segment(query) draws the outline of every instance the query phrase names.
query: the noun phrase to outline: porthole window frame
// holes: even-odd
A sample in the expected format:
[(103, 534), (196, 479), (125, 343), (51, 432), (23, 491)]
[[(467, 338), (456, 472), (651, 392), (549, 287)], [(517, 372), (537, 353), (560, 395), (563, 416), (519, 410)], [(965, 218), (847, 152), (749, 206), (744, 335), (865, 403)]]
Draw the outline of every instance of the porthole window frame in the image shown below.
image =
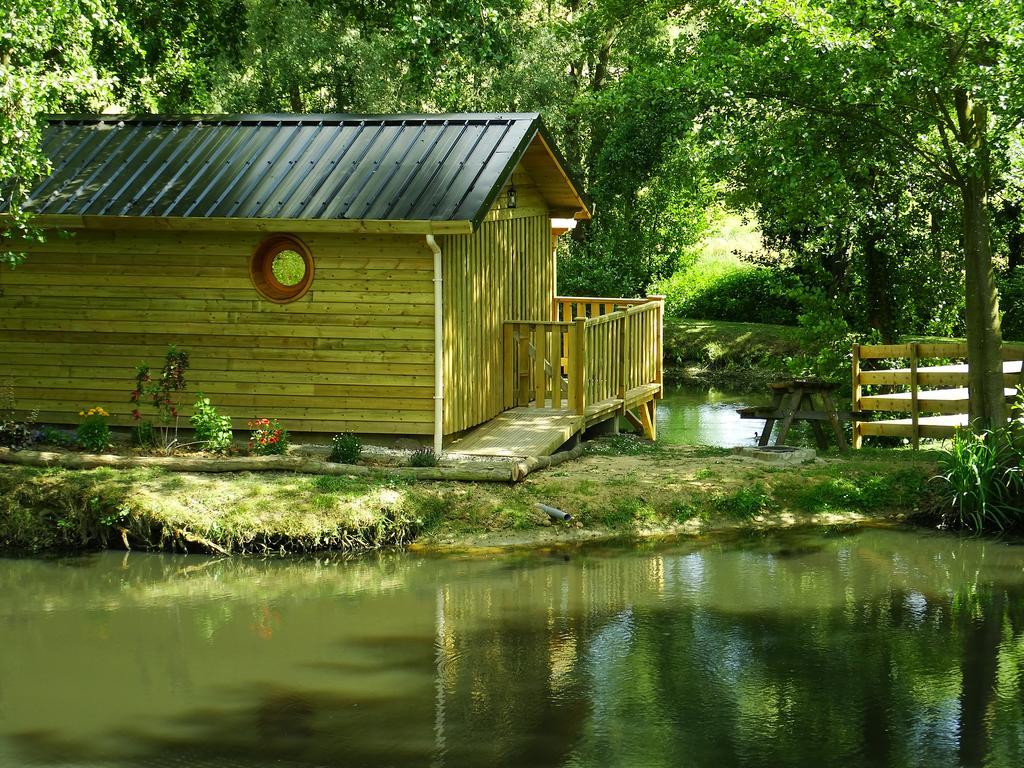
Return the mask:
[[(262, 240), (254, 250), (250, 260), (250, 277), (257, 292), (266, 300), (279, 304), (287, 304), (299, 300), (308, 292), (314, 277), (314, 261), (309, 247), (299, 238), (294, 235), (281, 233), (272, 235)], [(277, 256), (286, 251), (296, 252), (302, 259), (305, 266), (305, 274), (299, 282), (292, 286), (287, 286), (279, 282), (273, 274), (273, 263)]]

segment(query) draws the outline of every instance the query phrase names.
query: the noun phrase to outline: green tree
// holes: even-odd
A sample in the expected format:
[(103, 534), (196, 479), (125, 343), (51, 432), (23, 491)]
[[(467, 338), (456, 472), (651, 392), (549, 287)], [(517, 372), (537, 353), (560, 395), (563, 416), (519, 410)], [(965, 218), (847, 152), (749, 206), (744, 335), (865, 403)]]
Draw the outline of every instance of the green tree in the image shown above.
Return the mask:
[[(47, 170), (48, 165), (40, 145), (41, 135), (40, 114), (55, 111), (101, 111), (112, 102), (115, 80), (111, 73), (96, 64), (95, 35), (102, 30), (123, 50), (133, 46), (125, 30), (116, 20), (107, 0), (8, 0), (0, 14), (0, 199), (0, 209), (5, 213), (0, 219), (0, 239), (38, 240), (42, 235), (32, 224), (23, 207), (33, 182)], [(0, 247), (0, 264), (15, 265), (22, 257), (21, 253)]]
[[(993, 266), (989, 197), (1007, 162), (1005, 146), (1020, 123), (1024, 89), (1024, 8), (1006, 0), (969, 0), (953, 5), (935, 0), (836, 0), (832, 2), (730, 0), (699, 9), (695, 21), (700, 33), (695, 43), (690, 86), (715, 98), (711, 106), (726, 113), (730, 139), (757, 146), (770, 111), (800, 116), (810, 128), (840, 121), (900, 153), (869, 168), (878, 177), (889, 177), (888, 189), (901, 175), (921, 173), (955, 199), (962, 241), (967, 335), (970, 358), (971, 414), (979, 428), (1004, 420), (1000, 322)], [(850, 151), (840, 132), (823, 153), (834, 158)], [(804, 188), (796, 193), (807, 203), (815, 198), (815, 190)], [(791, 144), (787, 150), (800, 157), (800, 144)]]

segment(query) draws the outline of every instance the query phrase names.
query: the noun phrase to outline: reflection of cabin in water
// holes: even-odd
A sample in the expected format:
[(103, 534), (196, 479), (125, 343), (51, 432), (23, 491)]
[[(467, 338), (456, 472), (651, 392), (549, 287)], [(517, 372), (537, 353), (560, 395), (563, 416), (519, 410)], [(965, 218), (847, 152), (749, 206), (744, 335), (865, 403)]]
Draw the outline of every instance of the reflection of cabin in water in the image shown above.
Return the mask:
[(43, 422), (70, 423), (84, 405), (105, 405), (115, 424), (130, 424), (128, 393), (139, 360), (157, 361), (171, 343), (191, 353), (190, 389), (203, 391), (241, 426), (253, 416), (277, 416), (295, 431), (433, 436), (436, 444), (464, 434), (457, 449), (488, 454), (530, 455), (550, 452), (587, 426), (622, 413), (654, 434), (654, 402), (661, 392), (661, 301), (608, 298), (579, 299), (556, 296), (553, 218), (589, 218), (588, 206), (535, 114), (467, 114), (426, 116), (277, 115), (178, 117), (53, 117), (46, 128), (43, 147), (54, 169), (33, 191), (25, 207), (49, 233), (46, 243), (4, 243), (30, 255), (21, 267), (0, 267), (0, 347), (22, 408), (38, 408)]

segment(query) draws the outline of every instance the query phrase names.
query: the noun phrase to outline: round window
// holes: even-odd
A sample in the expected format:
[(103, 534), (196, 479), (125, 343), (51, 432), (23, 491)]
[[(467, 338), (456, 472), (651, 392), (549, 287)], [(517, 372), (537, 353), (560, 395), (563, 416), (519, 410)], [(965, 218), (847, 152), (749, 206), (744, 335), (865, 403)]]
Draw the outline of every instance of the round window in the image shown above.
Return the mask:
[(265, 240), (258, 246), (251, 259), (251, 277), (256, 288), (265, 298), (277, 303), (286, 303), (301, 298), (309, 288), (313, 278), (313, 262), (308, 248), (296, 237), (289, 235), (275, 235)]

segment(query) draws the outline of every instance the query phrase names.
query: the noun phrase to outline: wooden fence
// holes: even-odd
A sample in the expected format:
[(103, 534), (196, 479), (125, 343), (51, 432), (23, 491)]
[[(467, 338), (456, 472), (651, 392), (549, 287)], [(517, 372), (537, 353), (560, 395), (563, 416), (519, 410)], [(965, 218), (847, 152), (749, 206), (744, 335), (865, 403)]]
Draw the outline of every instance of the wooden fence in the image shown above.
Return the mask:
[(504, 327), (504, 399), (506, 408), (521, 406), (545, 407), (586, 416), (588, 409), (611, 403), (623, 408), (632, 400), (660, 396), (662, 379), (662, 330), (663, 302), (660, 296), (647, 299), (602, 299), (557, 297), (555, 304), (556, 320), (539, 322), (505, 322)]
[[(954, 342), (923, 342), (892, 345), (854, 345), (852, 359), (853, 446), (859, 449), (865, 436), (907, 437), (917, 448), (921, 438), (945, 438), (953, 435), (956, 429), (967, 425), (969, 418), (968, 364), (966, 344)], [(1024, 345), (1005, 344), (1003, 348), (1005, 396), (1011, 400), (1016, 394), (1016, 387), (1020, 384)], [(870, 419), (873, 412), (908, 414), (897, 418)], [(877, 367), (878, 361), (906, 361), (906, 365)], [(865, 395), (865, 386), (879, 389)]]

